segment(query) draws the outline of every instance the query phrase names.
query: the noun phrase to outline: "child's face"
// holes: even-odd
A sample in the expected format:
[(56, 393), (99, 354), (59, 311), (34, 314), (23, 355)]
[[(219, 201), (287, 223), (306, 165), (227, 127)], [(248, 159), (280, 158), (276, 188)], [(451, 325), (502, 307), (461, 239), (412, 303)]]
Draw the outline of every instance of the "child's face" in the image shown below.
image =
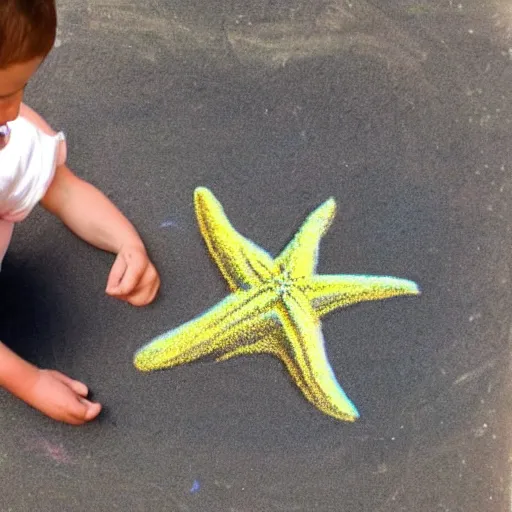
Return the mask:
[(24, 89), (32, 75), (34, 74), (44, 58), (38, 57), (29, 61), (12, 65), (6, 68), (0, 69), (0, 126), (4, 125), (8, 122), (17, 118), (23, 97)]

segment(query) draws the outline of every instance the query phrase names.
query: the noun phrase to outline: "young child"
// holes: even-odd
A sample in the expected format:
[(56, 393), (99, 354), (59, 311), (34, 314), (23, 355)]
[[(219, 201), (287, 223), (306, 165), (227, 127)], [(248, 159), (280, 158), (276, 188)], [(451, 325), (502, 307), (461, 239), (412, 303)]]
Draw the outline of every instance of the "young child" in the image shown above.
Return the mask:
[[(76, 234), (94, 246), (117, 255), (107, 281), (106, 293), (137, 306), (147, 305), (156, 296), (160, 283), (159, 277), (135, 228), (99, 190), (75, 176), (66, 165), (66, 145), (63, 133), (55, 133), (40, 116), (22, 103), (24, 88), (53, 46), (56, 33), (56, 16), (54, 0), (1, 0), (0, 5), (0, 264), (8, 247), (14, 224), (24, 219), (38, 202), (59, 218)], [(88, 388), (82, 383), (53, 370), (40, 369), (25, 361), (0, 342), (0, 385), (35, 408), (54, 419), (77, 425), (93, 419), (99, 414), (102, 405), (87, 400)]]

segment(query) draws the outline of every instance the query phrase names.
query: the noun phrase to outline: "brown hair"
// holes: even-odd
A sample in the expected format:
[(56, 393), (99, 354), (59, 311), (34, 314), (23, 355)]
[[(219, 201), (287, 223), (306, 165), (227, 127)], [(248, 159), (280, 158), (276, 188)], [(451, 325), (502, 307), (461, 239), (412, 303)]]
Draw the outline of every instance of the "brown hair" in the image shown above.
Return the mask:
[(14, 64), (23, 63), (38, 57), (45, 57), (51, 50), (55, 41), (57, 20), (55, 4), (55, 0), (0, 0), (0, 70)]

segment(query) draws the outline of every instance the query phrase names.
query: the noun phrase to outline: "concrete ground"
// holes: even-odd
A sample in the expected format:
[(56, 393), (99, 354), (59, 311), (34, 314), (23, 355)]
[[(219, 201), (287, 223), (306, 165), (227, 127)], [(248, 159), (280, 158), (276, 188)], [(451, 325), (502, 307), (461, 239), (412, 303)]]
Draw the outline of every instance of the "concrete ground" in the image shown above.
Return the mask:
[[(70, 167), (106, 192), (139, 228), (164, 282), (157, 302), (140, 310), (103, 295), (112, 257), (86, 246), (41, 209), (18, 227), (1, 275), (0, 338), (36, 364), (57, 369), (87, 382), (105, 409), (98, 421), (80, 429), (57, 424), (4, 393), (0, 393), (0, 511), (90, 511), (265, 512), (278, 511), (363, 512), (510, 511), (508, 454), (510, 425), (510, 206), (512, 158), (512, 9), (508, 1), (446, 0), (241, 0), (205, 2), (197, 0), (59, 0), (60, 26), (56, 47), (27, 92), (27, 102), (67, 135)], [(317, 412), (299, 393), (277, 359), (267, 356), (239, 357), (223, 363), (202, 362), (150, 374), (141, 374), (132, 366), (133, 353), (153, 337), (200, 314), (228, 294), (226, 283), (210, 258), (199, 233), (193, 209), (193, 190), (206, 185), (216, 194), (237, 230), (276, 255), (314, 207), (333, 195), (339, 211), (321, 246), (318, 272), (393, 275), (418, 282), (422, 296), (369, 303), (330, 314), (323, 323), (326, 348), (334, 372), (361, 412), (361, 420), (350, 425)]]

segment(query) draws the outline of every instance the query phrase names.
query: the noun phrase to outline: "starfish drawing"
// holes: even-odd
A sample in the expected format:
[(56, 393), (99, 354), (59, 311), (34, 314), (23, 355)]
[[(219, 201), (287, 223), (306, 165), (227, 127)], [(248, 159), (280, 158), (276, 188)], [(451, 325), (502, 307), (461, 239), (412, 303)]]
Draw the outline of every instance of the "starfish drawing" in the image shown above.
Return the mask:
[(134, 364), (140, 371), (152, 371), (191, 362), (206, 356), (214, 356), (219, 362), (235, 356), (266, 352), (280, 358), (305, 397), (321, 411), (340, 420), (355, 421), (359, 416), (358, 411), (338, 383), (326, 355), (320, 319), (331, 311), (358, 303), (406, 295), (417, 295), (420, 291), (414, 282), (404, 279), (363, 275), (323, 275), (315, 273), (321, 237), (327, 232), (337, 208), (334, 199), (330, 198), (311, 213), (293, 238), (275, 260), (264, 250), (237, 232), (228, 220), (220, 203), (208, 189), (201, 187), (195, 190), (194, 201), (199, 228), (211, 255), (228, 283), (231, 293), (216, 305), (198, 317), (154, 339), (135, 354)]

